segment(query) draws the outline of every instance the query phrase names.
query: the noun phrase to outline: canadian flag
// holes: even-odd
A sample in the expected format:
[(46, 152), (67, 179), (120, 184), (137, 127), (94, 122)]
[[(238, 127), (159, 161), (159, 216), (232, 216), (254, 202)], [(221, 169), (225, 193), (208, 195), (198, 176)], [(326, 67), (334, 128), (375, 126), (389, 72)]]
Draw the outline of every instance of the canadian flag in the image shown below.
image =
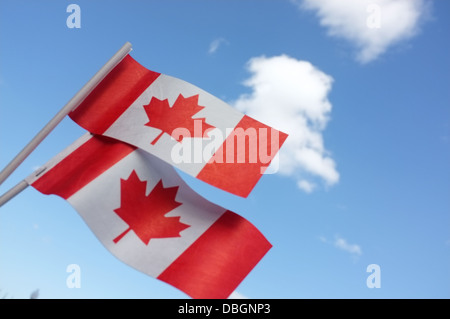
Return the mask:
[(144, 150), (160, 158), (183, 171), (214, 186), (246, 198), (274, 158), (287, 136), (283, 133), (239, 112), (224, 102), (199, 88), (180, 79), (148, 70), (133, 59), (129, 54), (109, 73), (69, 116), (77, 123), (89, 132), (114, 138), (128, 143)]
[(227, 298), (272, 246), (266, 238), (246, 219), (208, 201), (193, 191), (179, 176), (173, 167), (145, 151), (125, 143), (106, 137), (87, 133), (64, 151), (48, 162), (39, 173), (30, 175), (25, 181), (44, 194), (56, 194), (67, 200), (79, 213), (104, 246), (119, 259), (138, 270), (172, 285), (194, 298)]

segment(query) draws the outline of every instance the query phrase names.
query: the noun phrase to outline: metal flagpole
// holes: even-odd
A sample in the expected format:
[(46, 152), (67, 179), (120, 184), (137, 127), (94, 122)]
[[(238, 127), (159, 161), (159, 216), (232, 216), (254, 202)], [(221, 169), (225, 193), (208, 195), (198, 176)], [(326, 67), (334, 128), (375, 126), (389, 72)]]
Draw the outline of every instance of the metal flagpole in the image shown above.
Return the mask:
[(8, 191), (0, 197), (0, 207), (11, 199), (22, 191), (28, 187), (28, 182), (27, 184), (26, 180), (22, 180), (22, 181)]
[[(131, 44), (127, 41), (122, 47), (75, 95), (48, 123), (23, 149), (0, 173), (0, 186), (11, 174), (47, 136), (63, 119), (67, 115), (76, 108), (106, 75), (130, 52), (132, 48)], [(25, 187), (19, 191), (19, 192), (25, 188)]]

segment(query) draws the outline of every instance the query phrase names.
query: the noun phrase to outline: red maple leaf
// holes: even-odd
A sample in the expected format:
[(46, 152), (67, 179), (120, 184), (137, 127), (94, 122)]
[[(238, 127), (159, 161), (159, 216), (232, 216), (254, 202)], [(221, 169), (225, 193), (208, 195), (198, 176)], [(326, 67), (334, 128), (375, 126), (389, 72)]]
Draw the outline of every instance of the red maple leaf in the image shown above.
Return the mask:
[[(150, 103), (143, 106), (150, 121), (144, 125), (160, 129), (162, 131), (151, 143), (153, 146), (165, 132), (170, 135), (180, 143), (185, 135), (173, 134), (175, 129), (182, 128), (184, 132), (188, 131), (189, 132), (186, 137), (202, 137), (207, 136), (207, 131), (215, 127), (213, 127), (205, 122), (205, 118), (193, 119), (193, 116), (205, 107), (198, 105), (199, 94), (185, 98), (181, 93), (171, 108), (167, 99), (162, 100), (152, 97)], [(201, 121), (201, 129), (195, 129), (195, 121)]]
[(182, 204), (174, 200), (179, 187), (172, 187), (164, 188), (161, 179), (147, 196), (146, 191), (147, 181), (141, 181), (134, 169), (127, 180), (121, 179), (121, 207), (113, 211), (130, 226), (130, 227), (112, 241), (116, 243), (132, 229), (147, 246), (151, 238), (180, 237), (180, 232), (190, 226), (180, 222), (180, 217), (165, 217), (164, 215)]

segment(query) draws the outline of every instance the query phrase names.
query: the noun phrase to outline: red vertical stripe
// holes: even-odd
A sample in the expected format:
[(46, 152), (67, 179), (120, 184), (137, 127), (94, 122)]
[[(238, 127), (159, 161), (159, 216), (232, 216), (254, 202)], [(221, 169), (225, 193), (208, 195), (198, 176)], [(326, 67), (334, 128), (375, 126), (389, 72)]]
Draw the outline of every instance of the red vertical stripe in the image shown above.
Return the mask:
[(62, 160), (31, 185), (39, 191), (45, 194), (53, 194), (58, 195), (66, 199), (75, 193), (123, 158), (135, 150), (136, 148), (127, 144), (119, 142), (107, 137), (99, 136), (94, 136), (71, 153)]
[[(288, 135), (282, 132), (278, 131), (247, 116), (244, 116), (224, 142), (221, 147), (214, 155), (196, 177), (206, 182), (236, 195), (247, 197), (258, 181), (261, 177), (263, 173), (286, 139)], [(278, 144), (272, 140), (272, 132), (278, 133)]]
[(272, 246), (262, 234), (248, 221), (231, 211), (227, 211), (198, 239), (163, 272), (157, 278), (178, 288), (194, 298), (227, 298), (267, 252)]
[(103, 134), (120, 116), (156, 79), (160, 74), (147, 69), (134, 60), (131, 56), (127, 55), (97, 86), (75, 110), (69, 115), (75, 122), (92, 133), (99, 134)]

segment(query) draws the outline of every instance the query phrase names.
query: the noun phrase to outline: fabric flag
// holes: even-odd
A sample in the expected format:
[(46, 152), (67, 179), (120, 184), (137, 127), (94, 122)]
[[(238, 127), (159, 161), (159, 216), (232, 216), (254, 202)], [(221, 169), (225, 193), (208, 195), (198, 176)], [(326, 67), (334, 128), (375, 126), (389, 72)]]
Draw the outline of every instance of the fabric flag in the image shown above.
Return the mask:
[(125, 143), (106, 137), (86, 134), (44, 166), (42, 172), (28, 177), (27, 182), (43, 194), (56, 194), (67, 200), (79, 213), (104, 246), (119, 259), (138, 270), (178, 288), (193, 298), (227, 298), (272, 246), (266, 238), (246, 219), (208, 201), (193, 191), (179, 176), (173, 167), (148, 153)]
[(128, 55), (102, 80), (102, 81), (69, 116), (77, 123), (91, 133), (107, 136), (120, 140), (147, 151), (185, 172), (199, 179), (236, 195), (247, 197), (279, 150), (287, 135), (239, 112), (219, 99), (191, 84), (173, 77), (148, 70)]

